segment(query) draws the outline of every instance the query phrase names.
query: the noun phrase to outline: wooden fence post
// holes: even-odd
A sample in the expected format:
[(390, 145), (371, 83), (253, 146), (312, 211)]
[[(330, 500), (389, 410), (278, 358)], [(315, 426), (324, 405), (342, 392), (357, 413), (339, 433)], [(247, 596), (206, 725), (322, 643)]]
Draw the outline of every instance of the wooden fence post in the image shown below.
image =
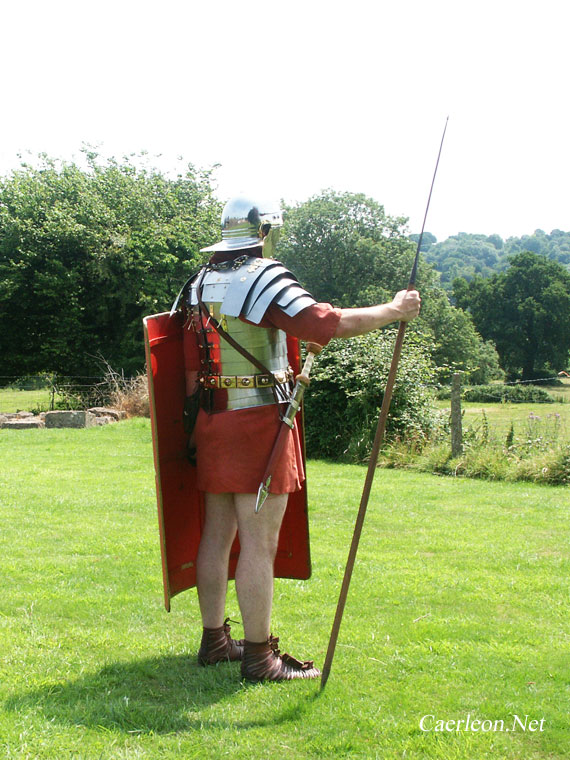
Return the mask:
[(458, 457), (463, 453), (462, 436), (461, 398), (461, 372), (456, 372), (453, 374), (451, 396), (451, 439), (452, 457)]

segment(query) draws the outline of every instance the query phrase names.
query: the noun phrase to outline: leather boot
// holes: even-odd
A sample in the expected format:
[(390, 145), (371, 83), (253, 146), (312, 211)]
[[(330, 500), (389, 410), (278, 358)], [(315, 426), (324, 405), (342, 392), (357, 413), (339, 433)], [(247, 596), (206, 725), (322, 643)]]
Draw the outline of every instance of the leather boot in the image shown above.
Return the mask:
[(258, 643), (245, 640), (244, 650), (241, 668), (241, 676), (249, 681), (257, 682), (265, 680), (276, 681), (290, 680), (300, 678), (316, 678), (321, 675), (320, 671), (314, 666), (313, 661), (299, 661), (285, 652), (282, 656), (277, 646), (279, 639), (270, 635), (269, 640)]
[(198, 654), (198, 660), (201, 665), (208, 665), (223, 661), (234, 661), (241, 660), (243, 656), (244, 640), (235, 640), (230, 637), (230, 627), (228, 623), (231, 618), (226, 618), (222, 626), (215, 628), (203, 628), (203, 633), (200, 648)]

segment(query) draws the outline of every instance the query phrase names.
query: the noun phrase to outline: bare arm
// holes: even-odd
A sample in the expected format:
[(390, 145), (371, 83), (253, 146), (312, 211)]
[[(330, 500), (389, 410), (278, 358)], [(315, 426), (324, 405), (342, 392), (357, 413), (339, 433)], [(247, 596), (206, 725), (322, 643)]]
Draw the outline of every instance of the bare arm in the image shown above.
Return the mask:
[(341, 309), (341, 317), (334, 335), (335, 338), (348, 338), (364, 334), (384, 326), (395, 321), (409, 321), (415, 318), (419, 313), (421, 301), (418, 291), (413, 290), (409, 291), (404, 290), (397, 293), (392, 302), (369, 307), (346, 309)]

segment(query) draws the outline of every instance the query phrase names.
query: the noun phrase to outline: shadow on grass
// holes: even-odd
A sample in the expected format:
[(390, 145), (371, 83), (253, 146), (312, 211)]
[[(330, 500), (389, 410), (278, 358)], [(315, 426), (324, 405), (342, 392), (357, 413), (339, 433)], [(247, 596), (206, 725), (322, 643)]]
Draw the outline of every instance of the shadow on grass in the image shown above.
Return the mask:
[[(181, 655), (152, 658), (126, 663), (113, 663), (94, 673), (85, 675), (74, 681), (56, 682), (15, 695), (6, 701), (4, 706), (8, 711), (19, 712), (27, 710), (40, 711), (47, 720), (70, 726), (82, 726), (112, 730), (135, 734), (162, 734), (209, 728), (242, 729), (277, 725), (291, 721), (298, 721), (309, 708), (318, 693), (300, 694), (287, 701), (287, 705), (280, 711), (273, 708), (258, 719), (239, 720), (235, 715), (236, 697), (241, 691), (244, 695), (249, 689), (280, 688), (274, 684), (253, 685), (240, 681), (239, 663), (225, 663), (205, 668), (198, 665), (195, 657)], [(207, 707), (227, 701), (227, 718), (208, 718)]]

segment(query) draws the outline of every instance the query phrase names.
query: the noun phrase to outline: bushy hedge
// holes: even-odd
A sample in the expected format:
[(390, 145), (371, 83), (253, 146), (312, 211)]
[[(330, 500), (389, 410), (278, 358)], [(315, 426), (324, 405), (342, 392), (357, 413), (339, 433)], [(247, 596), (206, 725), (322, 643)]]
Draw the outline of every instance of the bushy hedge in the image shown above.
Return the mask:
[[(348, 340), (334, 340), (319, 355), (313, 368), (310, 387), (305, 396), (306, 415), (305, 422), (308, 455), (361, 461), (369, 455), (371, 449), (393, 352), (396, 331), (391, 329)], [(429, 386), (433, 381), (435, 370), (430, 358), (430, 346), (427, 339), (410, 331), (407, 335), (404, 344), (387, 424), (386, 437), (426, 437), (438, 423), (439, 414), (432, 404), (433, 396)]]
[(467, 401), (491, 403), (503, 402), (522, 403), (554, 403), (555, 400), (549, 395), (547, 391), (540, 387), (528, 384), (510, 385), (496, 385), (491, 384), (468, 387), (464, 389), (462, 395), (463, 400)]

